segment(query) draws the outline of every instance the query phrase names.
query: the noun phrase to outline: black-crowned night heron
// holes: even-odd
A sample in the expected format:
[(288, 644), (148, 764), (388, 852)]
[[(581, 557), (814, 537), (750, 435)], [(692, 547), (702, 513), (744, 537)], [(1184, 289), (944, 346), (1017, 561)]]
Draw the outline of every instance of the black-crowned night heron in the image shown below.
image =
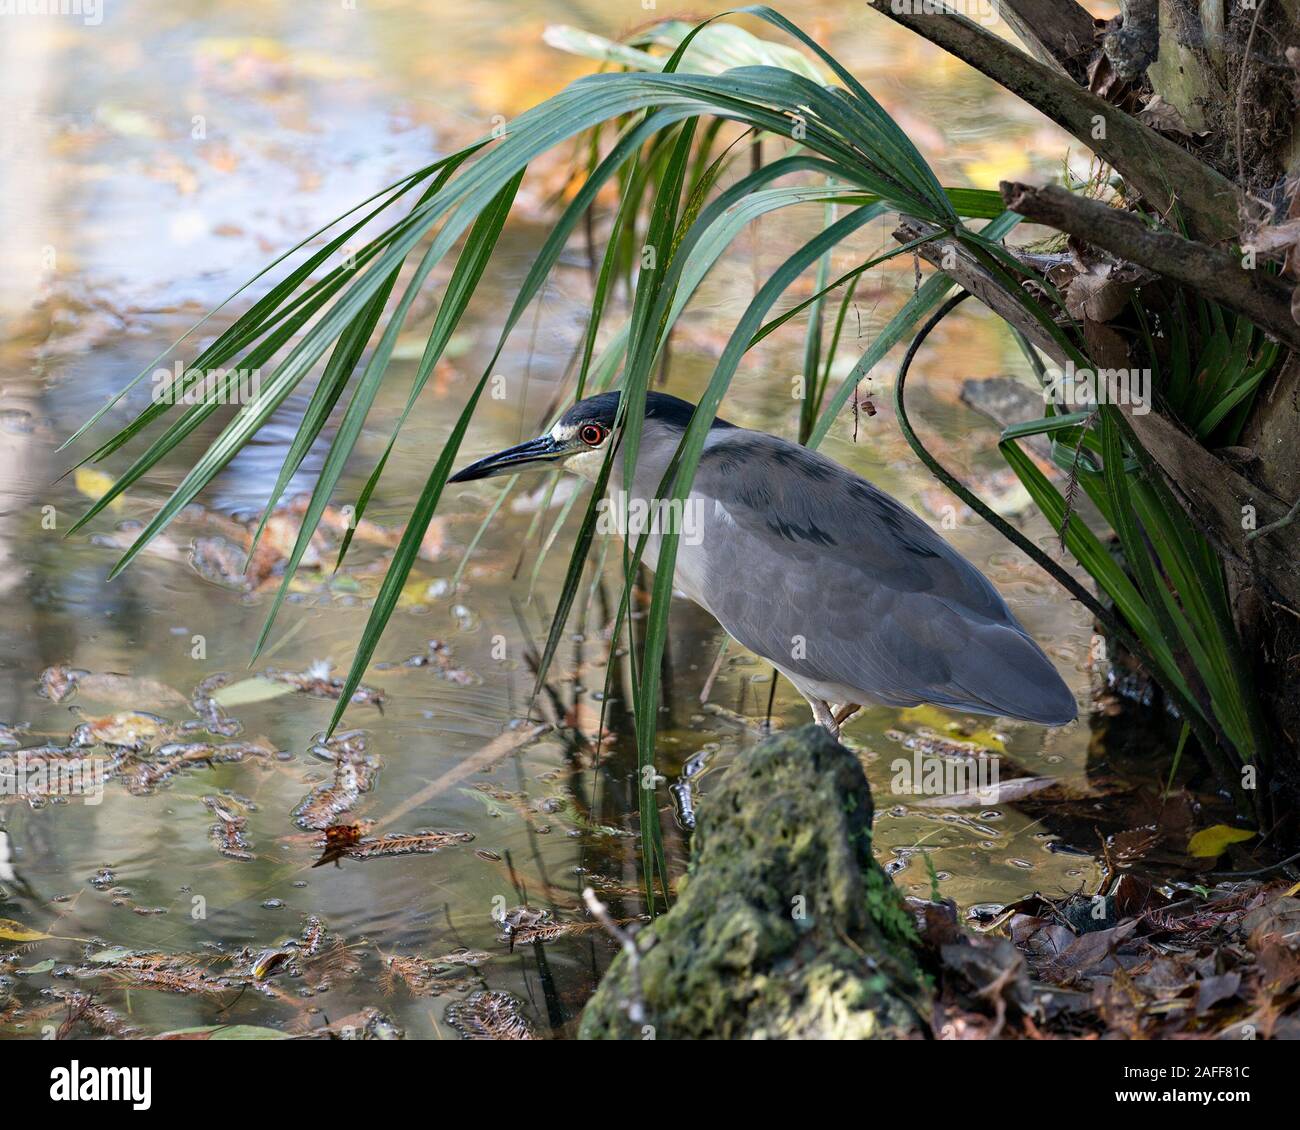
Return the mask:
[[(849, 715), (867, 703), (904, 707), (925, 704), (1058, 726), (1076, 718), (1076, 704), (1069, 688), (987, 579), (915, 514), (872, 484), (816, 452), (772, 435), (738, 427), (718, 418), (712, 422), (687, 504), (697, 528), (679, 539), (674, 586), (712, 614), (733, 638), (777, 668), (807, 698), (816, 720), (834, 734)], [(549, 433), (478, 461), (451, 478), (452, 483), (559, 465), (595, 482), (607, 453), (620, 397), (615, 391), (587, 398), (567, 410)], [(675, 397), (650, 392), (633, 482), (622, 496), (652, 507), (664, 474), (695, 408)], [(625, 491), (623, 458), (614, 456), (608, 488), (612, 496)], [(650, 566), (657, 562), (659, 539), (651, 533), (643, 558)]]

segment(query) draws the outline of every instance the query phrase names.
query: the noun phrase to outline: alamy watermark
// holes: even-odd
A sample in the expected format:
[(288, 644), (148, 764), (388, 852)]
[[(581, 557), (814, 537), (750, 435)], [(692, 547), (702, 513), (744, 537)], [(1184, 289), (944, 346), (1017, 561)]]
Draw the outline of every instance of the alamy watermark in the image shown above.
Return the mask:
[(894, 759), (890, 765), (892, 775), (890, 789), (894, 795), (950, 796), (969, 793), (985, 803), (997, 801), (999, 785), (999, 757), (980, 754), (972, 757), (948, 757), (928, 755), (916, 750), (910, 760), (905, 758)]
[(703, 539), (703, 512), (704, 500), (700, 498), (674, 499), (657, 499), (631, 498), (625, 490), (620, 490), (597, 502), (596, 532), (603, 535), (617, 534), (627, 541), (634, 541), (644, 534), (659, 536), (676, 532), (682, 545), (699, 546)]
[(1045, 402), (1068, 411), (1093, 409), (1102, 405), (1129, 405), (1134, 415), (1144, 415), (1152, 409), (1152, 370), (1148, 368), (1118, 368), (1104, 369), (1075, 368), (1073, 361), (1067, 360), (1064, 371), (1051, 366), (1046, 370), (1047, 380), (1042, 389)]
[(152, 399), (154, 403), (187, 404), (209, 403), (242, 405), (250, 403), (257, 398), (261, 387), (261, 370), (219, 368), (207, 370), (186, 369), (180, 361), (176, 361), (172, 369), (160, 367), (151, 374), (153, 384)]
[(103, 6), (101, 0), (0, 0), (0, 17), (9, 16), (80, 18), (85, 26), (99, 26), (103, 19)]
[(996, 24), (1000, 18), (1000, 0), (891, 0), (890, 7), (891, 12), (897, 15), (927, 15), (958, 14), (987, 27)]
[(85, 804), (94, 806), (102, 803), (105, 778), (105, 764), (103, 758), (50, 756), (24, 750), (0, 755), (0, 796), (20, 796), (32, 799), (46, 799), (52, 797), (82, 797)]
[(74, 1058), (66, 1067), (56, 1067), (51, 1070), (49, 1096), (52, 1101), (82, 1101), (130, 1103), (134, 1110), (144, 1111), (151, 1109), (151, 1067), (118, 1067), (83, 1065)]

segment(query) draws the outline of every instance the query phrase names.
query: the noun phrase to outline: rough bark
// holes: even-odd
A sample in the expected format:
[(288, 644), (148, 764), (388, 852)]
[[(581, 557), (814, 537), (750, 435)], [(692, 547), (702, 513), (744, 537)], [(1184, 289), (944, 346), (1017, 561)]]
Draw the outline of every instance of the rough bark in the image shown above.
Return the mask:
[(1180, 114), (1202, 158), (1246, 189), (1250, 199), (1276, 206), (1285, 196), (1283, 185), (1288, 170), (1294, 172), (1296, 149), (1296, 96), (1284, 50), (1300, 42), (1300, 4), (1293, 0), (1256, 0), (1249, 6), (1229, 0), (1161, 0), (1159, 7), (1160, 55), (1146, 73), (1154, 91)]
[(1291, 316), (1292, 287), (1262, 269), (1244, 269), (1241, 256), (1183, 238), (1169, 231), (1153, 228), (1134, 213), (1122, 210), (1053, 185), (1037, 188), (1018, 183), (1002, 182), (999, 188), (1006, 206), (1033, 222), (1051, 226), (1180, 283), (1243, 315), (1293, 349), (1300, 349), (1300, 327)]
[(1121, 78), (1129, 82), (1139, 80), (1157, 59), (1160, 47), (1160, 26), (1158, 0), (1125, 0), (1122, 4), (1122, 21), (1105, 36), (1104, 47), (1107, 57)]
[(1059, 69), (1077, 82), (1085, 83), (1087, 69), (1095, 44), (1096, 25), (1087, 10), (1073, 0), (1001, 0), (998, 12), (1034, 56), (1042, 62)]
[(1233, 238), (1238, 229), (1238, 193), (1230, 181), (1172, 141), (1077, 84), (1060, 71), (1037, 60), (948, 8), (932, 14), (894, 12), (889, 0), (872, 0), (872, 6), (973, 66), (1020, 97), (1087, 144), (1143, 195), (1153, 209), (1165, 214), (1177, 203), (1186, 217), (1189, 230), (1195, 237), (1212, 242)]
[(1020, 331), (1036, 346), (1059, 363), (1065, 363), (1056, 341), (1041, 324), (1007, 293), (1002, 282), (990, 273), (963, 244), (944, 235), (938, 227), (904, 215), (893, 235), (901, 243), (910, 242), (928, 234), (936, 236), (916, 249), (922, 258), (947, 274), (1006, 321)]
[(1243, 444), (1255, 451), (1259, 461), (1257, 479), (1277, 496), (1292, 500), (1300, 494), (1300, 410), (1300, 356), (1293, 355), (1269, 385), (1262, 391), (1243, 437)]
[[(1148, 78), (1164, 100), (1177, 109), (1188, 129), (1200, 134), (1208, 129), (1213, 108), (1224, 104), (1228, 96), (1226, 77), (1221, 71), (1222, 55), (1217, 67), (1210, 57), (1213, 29), (1221, 36), (1223, 24), (1223, 0), (1200, 4), (1195, 0), (1178, 0), (1159, 5), (1158, 22), (1160, 45), (1160, 56), (1148, 70)], [(1209, 25), (1203, 29), (1202, 19)]]

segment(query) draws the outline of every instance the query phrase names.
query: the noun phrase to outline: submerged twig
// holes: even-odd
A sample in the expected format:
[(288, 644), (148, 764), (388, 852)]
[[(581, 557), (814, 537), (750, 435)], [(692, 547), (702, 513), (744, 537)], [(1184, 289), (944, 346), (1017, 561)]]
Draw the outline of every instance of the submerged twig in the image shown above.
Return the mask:
[(516, 752), (543, 734), (550, 731), (551, 727), (543, 724), (519, 730), (507, 730), (478, 752), (463, 760), (401, 803), (390, 813), (376, 822), (374, 826), (376, 831), (389, 825), (465, 778), (483, 770)]
[(620, 927), (610, 914), (607, 906), (598, 899), (592, 888), (586, 887), (582, 893), (585, 904), (590, 912), (611, 936), (617, 940), (627, 956), (630, 988), (630, 999), (626, 1003), (627, 1014), (630, 1021), (635, 1024), (645, 1023), (646, 1012), (641, 986), (639, 963), (640, 951), (633, 935)]

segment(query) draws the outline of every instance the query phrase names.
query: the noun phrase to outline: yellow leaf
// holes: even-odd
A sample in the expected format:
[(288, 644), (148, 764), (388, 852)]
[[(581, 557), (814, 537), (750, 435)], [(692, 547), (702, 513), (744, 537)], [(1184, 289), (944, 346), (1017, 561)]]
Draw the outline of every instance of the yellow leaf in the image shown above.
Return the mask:
[(425, 605), (431, 602), (429, 591), (431, 583), (427, 578), (416, 577), (407, 581), (399, 593), (397, 605), (400, 608), (406, 608)]
[[(113, 486), (115, 481), (113, 477), (104, 472), (88, 467), (82, 467), (75, 470), (74, 481), (76, 489), (83, 495), (92, 499), (98, 499)], [(120, 510), (124, 503), (122, 496), (118, 496), (109, 505), (110, 510)]]
[(1006, 753), (1005, 745), (1000, 735), (988, 728), (979, 728), (969, 732), (957, 731), (953, 725), (951, 713), (928, 705), (923, 705), (902, 710), (902, 718), (907, 722), (930, 728), (954, 740), (972, 743), (992, 752), (1002, 754)]
[(1220, 824), (1202, 830), (1193, 835), (1189, 843), (1189, 853), (1193, 856), (1204, 858), (1218, 857), (1231, 843), (1242, 842), (1253, 838), (1255, 834), (1253, 830), (1235, 828)]
[(1298, 882), (1285, 892), (1282, 897), (1291, 897), (1296, 895), (1300, 890), (1300, 882)]
[(0, 940), (23, 942), (31, 942), (46, 939), (49, 935), (29, 928), (16, 921), (9, 919), (0, 919)]

